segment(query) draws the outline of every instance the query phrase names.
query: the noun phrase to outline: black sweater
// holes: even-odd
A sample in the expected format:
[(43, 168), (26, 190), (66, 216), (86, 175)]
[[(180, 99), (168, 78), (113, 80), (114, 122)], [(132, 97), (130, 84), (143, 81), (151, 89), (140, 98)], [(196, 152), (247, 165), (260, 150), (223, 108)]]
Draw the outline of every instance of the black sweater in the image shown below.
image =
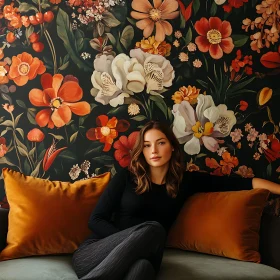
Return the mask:
[(89, 223), (89, 227), (93, 232), (90, 238), (100, 239), (106, 237), (119, 231), (147, 221), (157, 221), (168, 231), (183, 205), (186, 198), (197, 192), (206, 192), (229, 191), (245, 190), (252, 189), (252, 179), (248, 179), (237, 177), (215, 176), (200, 172), (185, 172), (176, 198), (171, 198), (167, 193), (165, 185), (159, 185), (152, 183), (151, 190), (140, 195), (135, 194), (135, 189), (136, 185), (133, 180), (133, 175), (128, 170), (124, 169), (114, 176), (104, 191), (90, 217)]

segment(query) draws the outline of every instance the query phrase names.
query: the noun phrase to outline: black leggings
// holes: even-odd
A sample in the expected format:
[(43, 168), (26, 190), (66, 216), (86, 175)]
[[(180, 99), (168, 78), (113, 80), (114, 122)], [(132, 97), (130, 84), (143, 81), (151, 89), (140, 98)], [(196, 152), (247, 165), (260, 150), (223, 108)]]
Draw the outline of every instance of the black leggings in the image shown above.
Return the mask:
[(74, 269), (79, 279), (88, 280), (94, 279), (97, 280), (119, 280), (123, 279), (128, 280), (154, 280), (160, 268), (166, 239), (166, 231), (158, 222), (152, 221), (148, 221), (141, 224), (131, 227), (99, 240), (90, 239), (85, 241), (75, 252), (73, 256), (73, 263)]

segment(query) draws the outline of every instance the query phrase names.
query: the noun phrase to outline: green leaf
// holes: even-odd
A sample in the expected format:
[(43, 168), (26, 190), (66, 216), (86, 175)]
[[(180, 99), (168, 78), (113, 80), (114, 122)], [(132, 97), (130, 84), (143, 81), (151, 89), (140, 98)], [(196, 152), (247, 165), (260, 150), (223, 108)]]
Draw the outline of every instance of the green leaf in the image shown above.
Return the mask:
[(5, 135), (8, 131), (9, 130), (3, 130), (0, 135), (1, 137)]
[(213, 1), (210, 11), (210, 15), (212, 16), (216, 15), (217, 9), (217, 4)]
[(77, 52), (79, 51), (75, 48), (76, 44), (76, 40), (73, 33), (69, 19), (68, 14), (61, 9), (59, 8), (58, 10), (56, 22), (57, 26), (57, 33), (60, 38), (63, 42), (65, 48), (72, 60), (78, 67), (79, 68), (87, 72), (92, 72), (92, 68), (87, 65), (79, 56)]
[(116, 27), (122, 23), (111, 13), (107, 11), (102, 14), (102, 22), (104, 22), (106, 26), (111, 27), (109, 28)]
[(267, 167), (266, 173), (267, 171), (267, 177), (270, 178), (272, 174), (272, 164), (269, 164)]
[(36, 147), (33, 147), (29, 152), (29, 156), (33, 156), (36, 150)]
[(24, 133), (23, 129), (19, 128), (16, 128), (16, 130), (21, 136), (23, 140), (24, 138)]
[(58, 69), (58, 70), (62, 71), (66, 69), (69, 65), (70, 62), (69, 61), (67, 62), (66, 63), (61, 65)]
[(185, 44), (187, 45), (191, 42), (192, 38), (192, 32), (191, 28), (189, 28), (185, 38)]
[(41, 6), (42, 9), (45, 10), (49, 8), (50, 6), (50, 4), (48, 3), (42, 3)]
[(37, 8), (34, 6), (30, 4), (24, 2), (20, 3), (20, 4), (18, 8), (18, 10), (20, 13), (24, 13), (34, 10), (35, 12), (39, 12)]
[(13, 122), (11, 120), (7, 120), (3, 122), (0, 124), (1, 125), (9, 127), (13, 127)]
[(128, 22), (134, 26), (136, 26), (136, 23), (137, 21), (131, 18), (127, 17)]
[(89, 149), (86, 151), (85, 156), (87, 156), (91, 154), (97, 154), (99, 155), (102, 151), (104, 147), (104, 145), (102, 144), (99, 143), (101, 142), (93, 142)]
[(107, 111), (107, 115), (109, 116), (112, 116), (120, 114), (120, 112), (124, 112), (127, 108), (127, 106), (120, 106), (116, 108), (111, 109), (108, 113)]
[(138, 121), (142, 121), (146, 119), (147, 119), (147, 117), (143, 115), (137, 115), (137, 116), (130, 118), (133, 120)]
[(17, 127), (17, 125), (20, 119), (23, 114), (23, 113), (19, 114), (15, 119), (15, 127)]
[(21, 107), (25, 109), (27, 108), (25, 104), (22, 100), (16, 100), (16, 103)]
[(28, 157), (28, 151), (21, 147), (22, 146), (17, 146), (17, 148), (19, 152), (22, 156), (24, 156)]
[(155, 105), (162, 111), (166, 119), (167, 119), (168, 113), (167, 106), (162, 97), (158, 96), (150, 96), (150, 100), (154, 101)]
[(1, 93), (1, 97), (5, 100), (6, 100), (11, 104), (12, 104), (12, 100), (9, 94), (3, 93)]
[(28, 39), (29, 37), (34, 31), (34, 27), (35, 26), (32, 25), (28, 26), (25, 30), (25, 35), (28, 42), (30, 41)]
[(33, 3), (37, 5), (38, 5), (38, 0), (32, 0)]
[(196, 81), (203, 87), (207, 89), (208, 87), (208, 83), (202, 80), (198, 79)]
[(106, 155), (102, 155), (102, 156), (92, 158), (92, 160), (96, 161), (97, 162), (102, 164), (103, 165), (110, 165), (114, 163), (114, 159), (110, 156)]
[(10, 166), (15, 166), (15, 164), (14, 164), (6, 157), (1, 157), (0, 160), (0, 164), (6, 164)]
[(193, 16), (196, 15), (196, 14), (198, 11), (200, 7), (200, 0), (194, 0), (193, 3), (193, 12), (194, 10)]
[(79, 126), (82, 126), (85, 120), (87, 119), (88, 115), (86, 116), (81, 116), (79, 119)]
[(76, 141), (78, 133), (78, 131), (77, 131), (71, 135), (70, 139), (70, 143), (74, 143)]
[(201, 153), (197, 155), (196, 158), (199, 158), (207, 156), (207, 154)]
[(184, 29), (186, 24), (186, 21), (182, 13), (180, 11), (180, 29)]
[(240, 83), (236, 84), (230, 88), (229, 87), (228, 93), (233, 93), (243, 88), (252, 82), (255, 78), (256, 77), (251, 77), (251, 78)]
[(116, 40), (114, 36), (110, 33), (106, 33), (106, 34), (108, 38), (112, 44), (113, 45), (115, 46), (116, 44)]
[(77, 159), (76, 155), (72, 152), (68, 150), (65, 150), (61, 152), (58, 156), (60, 158), (61, 158), (71, 161), (77, 161)]
[(81, 52), (84, 46), (84, 38), (85, 36), (83, 31), (79, 29), (77, 29), (75, 33), (76, 44), (76, 48), (78, 52)]
[(231, 36), (233, 40), (233, 42), (235, 47), (240, 47), (244, 45), (248, 40), (249, 36), (245, 35), (233, 35)]
[(60, 135), (56, 135), (52, 133), (47, 133), (51, 135), (56, 139), (59, 140), (63, 140), (64, 138), (64, 137)]
[(123, 31), (121, 36), (120, 41), (125, 48), (126, 49), (128, 49), (131, 44), (134, 37), (134, 30), (132, 26), (130, 25), (129, 25), (125, 27)]
[(37, 177), (39, 175), (41, 163), (43, 161), (40, 161), (37, 165), (35, 169), (31, 172), (30, 176)]
[(30, 107), (27, 112), (27, 117), (30, 123), (34, 125), (37, 125), (37, 122), (35, 120), (35, 115), (30, 109), (29, 111)]

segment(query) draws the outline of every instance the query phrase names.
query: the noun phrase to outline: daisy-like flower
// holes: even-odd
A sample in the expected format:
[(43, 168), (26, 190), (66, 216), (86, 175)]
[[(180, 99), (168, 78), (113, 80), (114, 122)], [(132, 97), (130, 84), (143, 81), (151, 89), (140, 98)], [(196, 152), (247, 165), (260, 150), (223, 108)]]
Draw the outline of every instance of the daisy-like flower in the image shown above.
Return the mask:
[(82, 171), (87, 174), (88, 174), (88, 171), (90, 167), (90, 162), (87, 160), (85, 160), (81, 165), (81, 171)]
[(197, 21), (194, 26), (200, 36), (196, 37), (195, 42), (201, 52), (209, 52), (212, 58), (219, 59), (223, 56), (223, 52), (227, 54), (231, 53), (234, 47), (233, 41), (230, 36), (232, 32), (231, 24), (227, 21), (223, 21), (217, 17), (210, 17), (209, 21), (204, 17)]
[(78, 178), (80, 174), (81, 170), (81, 169), (78, 165), (77, 163), (76, 165), (72, 165), (74, 166), (70, 169), (69, 175), (72, 180), (74, 180)]
[(247, 123), (245, 126), (245, 131), (248, 132), (249, 132), (252, 127), (253, 127), (251, 123)]
[(179, 41), (177, 40), (176, 39), (173, 43), (173, 44), (175, 47), (179, 47), (180, 45)]
[(261, 156), (260, 153), (256, 152), (253, 156), (254, 160), (259, 160)]
[(179, 30), (174, 33), (175, 38), (180, 39), (182, 36), (181, 30), (180, 32)]
[(133, 103), (129, 105), (128, 108), (128, 114), (132, 116), (136, 115), (140, 113), (140, 109), (138, 105), (135, 103)]
[(241, 136), (242, 138), (243, 136), (241, 129), (237, 129), (237, 128), (232, 132), (230, 134), (231, 137), (233, 142), (235, 143), (241, 140)]
[(135, 11), (131, 11), (131, 15), (134, 19), (139, 20), (136, 25), (139, 29), (143, 30), (143, 34), (145, 38), (148, 38), (152, 33), (155, 27), (156, 27), (155, 37), (156, 41), (160, 42), (164, 40), (166, 35), (171, 35), (173, 31), (172, 25), (166, 20), (168, 20), (177, 18), (179, 15), (179, 11), (177, 11), (179, 6), (177, 0), (153, 0), (153, 5), (147, 0), (133, 0), (131, 6)]
[(253, 142), (255, 141), (258, 135), (258, 131), (255, 130), (255, 128), (251, 128), (248, 135), (247, 136), (247, 140)]
[(2, 107), (8, 112), (11, 113), (14, 109), (14, 105), (10, 105), (7, 103), (3, 104), (2, 103)]
[(193, 66), (196, 68), (200, 68), (202, 66), (202, 62), (198, 59), (195, 59), (193, 62)]

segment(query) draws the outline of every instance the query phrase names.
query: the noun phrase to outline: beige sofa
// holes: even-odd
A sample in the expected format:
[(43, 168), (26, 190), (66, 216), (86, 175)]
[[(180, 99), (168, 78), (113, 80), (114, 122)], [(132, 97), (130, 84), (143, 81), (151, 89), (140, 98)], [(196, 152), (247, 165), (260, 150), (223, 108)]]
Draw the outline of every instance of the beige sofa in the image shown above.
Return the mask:
[[(190, 279), (209, 280), (232, 280), (258, 280), (269, 280), (271, 279), (280, 280), (280, 244), (279, 240), (280, 232), (280, 218), (274, 217), (263, 214), (260, 235), (260, 249), (263, 264), (259, 264), (234, 260), (226, 258), (198, 253), (185, 251), (174, 249), (166, 249), (164, 255), (162, 266), (157, 279), (164, 280)], [(36, 256), (0, 262), (0, 280), (77, 280), (77, 278), (71, 264), (71, 255), (64, 255), (56, 256)], [(8, 224), (8, 210), (0, 209), (0, 251), (5, 247)]]

